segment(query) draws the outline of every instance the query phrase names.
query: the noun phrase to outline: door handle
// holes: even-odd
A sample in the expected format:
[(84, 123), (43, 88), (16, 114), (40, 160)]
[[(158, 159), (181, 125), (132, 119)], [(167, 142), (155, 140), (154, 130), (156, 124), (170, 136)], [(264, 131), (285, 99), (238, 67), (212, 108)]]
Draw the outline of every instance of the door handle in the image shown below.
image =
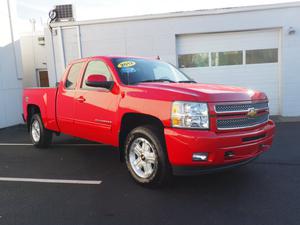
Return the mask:
[(82, 96), (81, 96), (76, 99), (76, 100), (81, 103), (85, 102), (87, 100)]

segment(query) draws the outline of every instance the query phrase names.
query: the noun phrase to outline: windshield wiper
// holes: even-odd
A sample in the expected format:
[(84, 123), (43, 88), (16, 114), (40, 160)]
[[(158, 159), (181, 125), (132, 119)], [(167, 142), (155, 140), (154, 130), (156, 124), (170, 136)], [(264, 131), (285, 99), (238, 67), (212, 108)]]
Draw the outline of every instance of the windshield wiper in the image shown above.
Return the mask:
[(177, 83), (175, 81), (167, 79), (154, 79), (152, 80), (145, 80), (137, 82), (137, 83), (148, 82), (164, 82)]
[(196, 81), (190, 80), (184, 80), (186, 81), (182, 80), (184, 81), (177, 81), (180, 83), (198, 83)]

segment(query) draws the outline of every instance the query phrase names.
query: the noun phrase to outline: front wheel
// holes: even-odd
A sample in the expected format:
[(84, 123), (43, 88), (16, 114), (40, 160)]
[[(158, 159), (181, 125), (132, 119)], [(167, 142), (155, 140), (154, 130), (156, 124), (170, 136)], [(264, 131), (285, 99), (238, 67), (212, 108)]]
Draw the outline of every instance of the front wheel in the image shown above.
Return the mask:
[(52, 140), (52, 132), (48, 130), (45, 128), (44, 127), (42, 120), (39, 114), (36, 114), (32, 116), (30, 123), (30, 134), (31, 140), (34, 146), (40, 148), (45, 148), (49, 146), (51, 144)]
[(135, 181), (144, 186), (152, 187), (159, 186), (166, 183), (170, 179), (171, 175), (171, 171), (162, 135), (164, 134), (154, 127), (150, 126), (142, 126), (136, 128), (131, 131), (127, 137), (125, 144), (125, 158), (127, 167), (131, 175)]

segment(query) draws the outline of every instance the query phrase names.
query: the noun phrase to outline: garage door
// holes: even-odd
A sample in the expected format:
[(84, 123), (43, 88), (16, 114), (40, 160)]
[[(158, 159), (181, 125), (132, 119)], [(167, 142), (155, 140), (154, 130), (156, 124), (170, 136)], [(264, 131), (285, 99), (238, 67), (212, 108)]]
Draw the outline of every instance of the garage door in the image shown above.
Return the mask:
[(263, 91), (268, 95), (271, 114), (275, 115), (279, 114), (279, 56), (279, 30), (267, 30), (263, 31), (259, 31), (235, 32), (226, 33), (200, 34), (179, 35), (176, 40), (178, 64), (181, 70), (196, 80), (203, 83), (216, 83), (229, 85), (240, 86)]

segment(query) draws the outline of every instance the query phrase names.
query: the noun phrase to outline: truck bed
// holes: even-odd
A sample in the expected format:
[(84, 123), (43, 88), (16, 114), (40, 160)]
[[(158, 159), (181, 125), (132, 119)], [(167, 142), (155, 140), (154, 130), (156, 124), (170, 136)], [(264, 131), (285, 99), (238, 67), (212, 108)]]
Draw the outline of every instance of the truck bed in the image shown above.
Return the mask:
[(27, 122), (28, 120), (28, 110), (29, 110), (33, 107), (38, 106), (40, 110), (42, 117), (43, 122), (45, 127), (48, 129), (55, 131), (59, 131), (59, 130), (56, 119), (56, 104), (57, 88), (25, 88), (23, 92), (23, 106), (24, 118)]

